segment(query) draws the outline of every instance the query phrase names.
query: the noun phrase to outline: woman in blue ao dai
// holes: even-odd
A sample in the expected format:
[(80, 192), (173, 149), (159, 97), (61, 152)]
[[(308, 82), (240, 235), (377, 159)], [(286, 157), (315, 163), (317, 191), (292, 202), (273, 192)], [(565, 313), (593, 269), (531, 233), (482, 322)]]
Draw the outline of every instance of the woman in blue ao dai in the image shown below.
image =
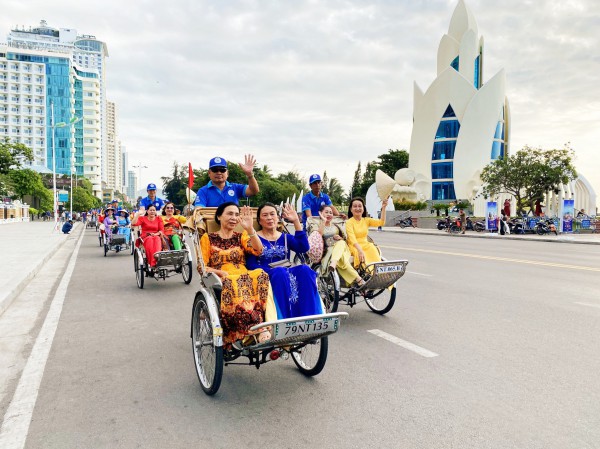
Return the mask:
[(260, 228), (258, 235), (263, 245), (263, 252), (260, 256), (247, 255), (247, 265), (248, 269), (262, 268), (269, 276), (279, 319), (312, 315), (324, 313), (323, 305), (317, 289), (316, 274), (308, 265), (300, 265), (292, 267), (270, 267), (273, 262), (289, 259), (290, 250), (300, 254), (308, 251), (309, 246), (306, 234), (303, 230), (298, 215), (289, 204), (284, 205), (283, 216), (294, 224), (295, 235), (284, 234), (276, 229), (279, 221), (276, 206), (271, 203), (266, 203), (258, 208), (257, 217)]

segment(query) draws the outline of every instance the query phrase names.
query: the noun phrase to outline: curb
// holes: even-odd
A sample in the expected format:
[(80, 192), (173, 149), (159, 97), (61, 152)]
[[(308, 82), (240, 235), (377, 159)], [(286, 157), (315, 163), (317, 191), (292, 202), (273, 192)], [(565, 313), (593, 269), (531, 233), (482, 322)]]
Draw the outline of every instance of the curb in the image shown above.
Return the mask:
[[(65, 238), (52, 247), (47, 253), (13, 289), (5, 297), (0, 299), (0, 315), (2, 315), (10, 306), (14, 300), (26, 286), (37, 274), (45, 264), (68, 239)], [(86, 229), (83, 228), (82, 232)]]
[(555, 238), (542, 237), (536, 238), (530, 238), (526, 236), (506, 235), (502, 236), (494, 233), (482, 233), (458, 235), (449, 235), (443, 231), (433, 230), (406, 231), (399, 229), (397, 230), (384, 227), (382, 231), (392, 233), (401, 233), (406, 235), (410, 234), (415, 235), (427, 235), (443, 237), (473, 238), (488, 239), (515, 240), (534, 242), (568, 243), (573, 244), (600, 245), (600, 239), (597, 241), (584, 240), (586, 241), (577, 240), (574, 236), (558, 236)]

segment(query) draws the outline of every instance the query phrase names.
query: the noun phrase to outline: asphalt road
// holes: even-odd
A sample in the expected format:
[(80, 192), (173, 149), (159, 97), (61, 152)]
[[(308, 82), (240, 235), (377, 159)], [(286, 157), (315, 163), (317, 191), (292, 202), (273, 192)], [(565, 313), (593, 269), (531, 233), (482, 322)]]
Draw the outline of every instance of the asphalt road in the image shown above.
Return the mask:
[[(330, 337), (329, 357), (323, 373), (311, 379), (301, 375), (291, 360), (274, 362), (260, 367), (226, 366), (222, 386), (215, 397), (204, 396), (195, 374), (189, 332), (192, 303), (198, 279), (185, 286), (180, 276), (163, 281), (147, 280), (144, 290), (137, 289), (131, 255), (111, 253), (104, 258), (94, 231), (85, 230), (37, 398), (25, 448), (268, 448), (541, 448), (600, 448), (600, 250), (598, 246), (384, 233), (372, 233), (388, 259), (405, 258), (410, 261), (407, 274), (399, 282), (399, 295), (395, 307), (385, 316), (375, 315), (362, 303), (351, 310), (339, 333)], [(417, 346), (413, 351), (369, 332), (375, 329)], [(433, 357), (423, 357), (418, 348), (435, 353)]]

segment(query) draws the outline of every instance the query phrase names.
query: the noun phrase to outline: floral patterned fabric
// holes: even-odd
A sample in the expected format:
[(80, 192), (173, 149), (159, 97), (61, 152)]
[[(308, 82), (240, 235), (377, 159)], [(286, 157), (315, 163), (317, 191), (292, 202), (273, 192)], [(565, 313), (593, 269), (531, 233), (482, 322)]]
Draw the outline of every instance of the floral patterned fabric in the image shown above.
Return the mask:
[(254, 249), (249, 243), (249, 238), (246, 232), (240, 233), (236, 232), (230, 239), (223, 239), (216, 233), (205, 233), (202, 237), (200, 243), (204, 262), (207, 266), (217, 269), (227, 271), (229, 275), (222, 281), (223, 285), (221, 295), (221, 317), (224, 334), (224, 342), (226, 347), (238, 340), (243, 340), (252, 333), (248, 330), (253, 326), (262, 322), (276, 320), (277, 314), (269, 281), (268, 275), (261, 269), (249, 270), (246, 267), (245, 253), (259, 255), (261, 251)]

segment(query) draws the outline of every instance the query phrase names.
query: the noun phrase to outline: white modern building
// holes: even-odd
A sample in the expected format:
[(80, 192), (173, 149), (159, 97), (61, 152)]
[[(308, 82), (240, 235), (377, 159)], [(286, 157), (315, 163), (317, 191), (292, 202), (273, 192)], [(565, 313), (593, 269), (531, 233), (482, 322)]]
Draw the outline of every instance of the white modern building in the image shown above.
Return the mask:
[(107, 144), (107, 159), (106, 167), (107, 179), (106, 184), (107, 188), (115, 190), (123, 193), (123, 189), (122, 158), (122, 152), (121, 143), (118, 138), (117, 125), (117, 113), (115, 103), (108, 101), (106, 110)]
[(136, 194), (138, 186), (137, 185), (137, 177), (134, 170), (128, 170), (127, 175), (128, 180), (127, 185), (126, 193), (131, 203), (135, 204), (137, 198)]
[(7, 37), (8, 46), (13, 49), (38, 51), (42, 50), (60, 52), (64, 57), (66, 53), (73, 64), (83, 71), (95, 73), (99, 86), (98, 100), (100, 109), (99, 115), (100, 125), (101, 171), (101, 179), (106, 182), (106, 162), (107, 158), (106, 135), (106, 77), (105, 60), (109, 56), (106, 44), (89, 35), (78, 35), (76, 29), (62, 28), (58, 29), (50, 27), (43, 19), (38, 27), (15, 29), (11, 30)]
[(414, 98), (413, 127), (410, 146), (409, 168), (415, 175), (414, 186), (420, 200), (436, 200), (473, 199), (481, 185), (480, 177), (481, 169), (492, 161), (508, 154), (510, 135), (510, 115), (508, 102), (505, 96), (505, 74), (503, 69), (487, 81), (483, 81), (484, 57), (484, 39), (480, 37), (475, 19), (463, 0), (459, 0), (451, 20), (448, 33), (443, 36), (438, 49), (437, 62), (437, 76), (424, 93), (415, 82)]

